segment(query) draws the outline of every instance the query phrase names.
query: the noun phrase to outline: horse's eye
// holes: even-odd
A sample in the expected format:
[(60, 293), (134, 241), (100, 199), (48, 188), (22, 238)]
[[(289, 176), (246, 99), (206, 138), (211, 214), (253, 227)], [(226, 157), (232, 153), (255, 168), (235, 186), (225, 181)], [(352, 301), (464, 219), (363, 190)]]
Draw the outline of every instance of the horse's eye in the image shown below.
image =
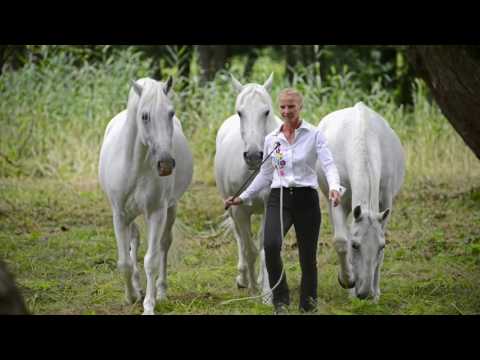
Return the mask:
[(147, 113), (142, 113), (142, 119), (144, 122), (148, 122), (150, 119), (149, 114)]
[(352, 243), (351, 245), (354, 250), (359, 250), (360, 248), (360, 244), (356, 242), (352, 242)]
[(237, 113), (239, 117), (242, 117), (242, 115), (241, 111), (238, 111)]
[(267, 110), (265, 113), (265, 117), (268, 117), (269, 113), (270, 115), (270, 110)]
[(173, 118), (175, 114), (175, 110), (174, 112), (173, 110), (169, 112), (169, 117), (172, 118)]

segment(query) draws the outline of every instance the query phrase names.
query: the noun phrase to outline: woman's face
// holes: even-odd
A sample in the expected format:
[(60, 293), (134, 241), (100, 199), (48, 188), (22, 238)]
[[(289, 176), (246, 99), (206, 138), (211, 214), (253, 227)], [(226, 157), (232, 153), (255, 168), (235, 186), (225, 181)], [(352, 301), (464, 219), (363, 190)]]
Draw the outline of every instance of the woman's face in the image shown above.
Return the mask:
[(298, 97), (294, 95), (287, 95), (280, 96), (279, 100), (279, 104), (281, 116), (283, 120), (294, 123), (294, 122), (299, 121), (301, 108), (300, 102)]

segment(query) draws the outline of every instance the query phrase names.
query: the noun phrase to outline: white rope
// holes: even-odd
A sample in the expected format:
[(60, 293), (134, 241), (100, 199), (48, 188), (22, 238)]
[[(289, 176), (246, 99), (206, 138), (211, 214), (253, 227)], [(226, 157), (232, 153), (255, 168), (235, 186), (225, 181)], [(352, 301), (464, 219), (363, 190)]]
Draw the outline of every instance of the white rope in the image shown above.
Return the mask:
[[(250, 300), (261, 298), (267, 296), (272, 295), (274, 290), (277, 288), (280, 283), (285, 272), (285, 268), (286, 267), (282, 266), (282, 271), (278, 281), (273, 288), (266, 292), (259, 295), (255, 296), (240, 298), (233, 299), (222, 302), (221, 301), (221, 305), (226, 305), (235, 302)], [(280, 223), (281, 231), (282, 247), (284, 242), (284, 237), (283, 214), (283, 185), (280, 188)], [(344, 195), (346, 188), (340, 185), (340, 195)], [(333, 198), (332, 200), (332, 208), (333, 206)]]
[[(274, 287), (269, 290), (266, 292), (259, 295), (249, 297), (239, 298), (229, 300), (219, 303), (222, 305), (226, 305), (235, 302), (250, 300), (251, 300), (268, 296), (272, 295), (273, 297), (273, 291), (277, 288), (281, 281), (285, 271), (284, 266), (282, 266), (282, 271), (278, 281), (277, 282)], [(282, 245), (284, 241), (283, 226), (283, 187), (280, 187), (280, 219), (281, 233)], [(260, 270), (263, 271), (263, 269)]]
[[(229, 300), (219, 303), (222, 305), (226, 305), (235, 302), (251, 300), (268, 296), (273, 296), (273, 291), (277, 288), (281, 281), (284, 274), (285, 270), (284, 266), (282, 264), (282, 271), (278, 281), (275, 286), (266, 292), (259, 295), (249, 297), (239, 298)], [(282, 246), (284, 242), (284, 237), (283, 214), (283, 186), (280, 186), (280, 227)], [(277, 172), (280, 179), (281, 177), (278, 167)], [(265, 231), (263, 231), (263, 237)], [(263, 271), (263, 269), (260, 270)]]
[[(273, 291), (277, 288), (281, 281), (285, 272), (285, 268), (282, 264), (282, 271), (278, 281), (275, 286), (266, 292), (259, 295), (248, 297), (231, 299), (220, 303), (222, 305), (226, 305), (234, 302), (238, 302), (242, 301), (251, 300), (264, 297), (266, 296), (273, 295)], [(282, 247), (284, 243), (284, 237), (283, 214), (283, 186), (280, 186), (280, 221), (281, 233)], [(345, 192), (346, 188), (342, 186), (339, 187), (339, 192), (342, 197)], [(277, 172), (280, 179), (281, 177), (278, 167)], [(332, 209), (333, 207), (333, 198), (332, 200)], [(263, 269), (260, 270), (263, 271)]]

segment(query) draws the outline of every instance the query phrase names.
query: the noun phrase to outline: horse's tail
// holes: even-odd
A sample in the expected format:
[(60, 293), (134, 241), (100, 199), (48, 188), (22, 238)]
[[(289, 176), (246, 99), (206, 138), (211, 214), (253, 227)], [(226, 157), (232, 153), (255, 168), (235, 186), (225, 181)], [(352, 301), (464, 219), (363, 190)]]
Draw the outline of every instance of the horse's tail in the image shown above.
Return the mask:
[(225, 236), (230, 234), (234, 232), (234, 223), (232, 217), (230, 216), (228, 211), (227, 211), (220, 217), (221, 221), (219, 225), (220, 232)]
[(220, 237), (225, 237), (234, 232), (234, 223), (228, 212), (226, 212), (219, 216), (219, 221), (217, 226), (209, 231), (205, 231), (199, 232), (193, 229), (188, 226), (178, 218), (176, 220), (174, 225), (174, 229), (179, 231), (183, 233), (183, 234), (192, 238), (204, 239), (208, 239)]

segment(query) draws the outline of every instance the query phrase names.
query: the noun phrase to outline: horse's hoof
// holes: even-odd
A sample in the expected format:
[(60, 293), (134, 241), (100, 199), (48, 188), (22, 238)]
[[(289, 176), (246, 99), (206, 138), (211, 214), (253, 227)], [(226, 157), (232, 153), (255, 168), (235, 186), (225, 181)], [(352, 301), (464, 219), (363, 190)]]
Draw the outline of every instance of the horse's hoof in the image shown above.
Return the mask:
[(342, 281), (339, 273), (337, 277), (339, 283), (342, 288), (347, 289), (352, 289), (355, 285), (355, 281), (349, 282), (346, 286)]
[(236, 280), (236, 285), (238, 289), (244, 289), (248, 287), (248, 286), (241, 283), (239, 277), (237, 277)]
[(132, 305), (138, 302), (138, 299), (134, 296), (128, 297), (130, 296), (125, 296), (124, 300), (124, 304), (128, 306)]
[(244, 285), (239, 283), (240, 282), (236, 281), (236, 285), (238, 289), (244, 289), (248, 287)]
[(136, 290), (132, 300), (133, 300), (132, 304), (140, 303), (143, 302), (145, 295), (145, 293), (141, 290)]
[(156, 300), (159, 301), (166, 301), (167, 299), (167, 293), (164, 289), (163, 291), (158, 291), (156, 294)]

